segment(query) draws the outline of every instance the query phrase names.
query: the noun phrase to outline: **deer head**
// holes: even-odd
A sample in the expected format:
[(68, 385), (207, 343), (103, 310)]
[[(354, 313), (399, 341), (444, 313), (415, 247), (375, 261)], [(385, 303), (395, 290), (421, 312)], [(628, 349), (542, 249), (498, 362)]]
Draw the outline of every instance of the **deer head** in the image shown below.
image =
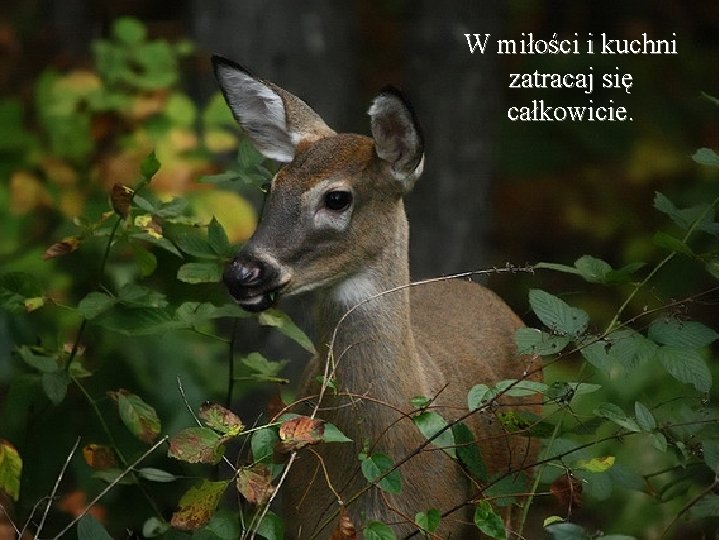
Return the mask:
[(261, 311), (274, 304), (278, 296), (331, 287), (353, 277), (404, 233), (407, 226), (401, 197), (411, 189), (423, 169), (423, 137), (411, 107), (397, 90), (388, 87), (375, 97), (368, 110), (372, 137), (336, 133), (303, 101), (269, 82), (263, 81), (232, 61), (216, 56), (213, 61), (216, 76), (232, 113), (261, 154), (283, 164), (273, 180), (258, 228), (224, 272), (224, 282), (236, 301), (249, 311)]

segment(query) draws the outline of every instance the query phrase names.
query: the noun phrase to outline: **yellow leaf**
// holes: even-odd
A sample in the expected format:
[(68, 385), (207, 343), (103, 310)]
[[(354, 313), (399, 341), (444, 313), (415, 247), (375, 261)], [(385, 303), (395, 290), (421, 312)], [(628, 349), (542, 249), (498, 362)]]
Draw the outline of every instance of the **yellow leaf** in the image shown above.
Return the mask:
[(196, 216), (200, 222), (209, 222), (214, 216), (224, 229), (231, 244), (235, 244), (243, 242), (251, 236), (256, 226), (256, 213), (250, 204), (236, 193), (218, 190), (210, 190), (193, 194), (191, 204)]
[(52, 202), (51, 198), (38, 178), (30, 173), (25, 171), (20, 170), (12, 173), (10, 180), (10, 209), (13, 214), (20, 215), (30, 212), (41, 206), (50, 206)]
[(616, 458), (613, 456), (606, 456), (604, 457), (594, 458), (587, 460), (578, 460), (575, 465), (575, 467), (594, 473), (600, 473), (605, 471), (612, 467)]
[(224, 152), (232, 150), (238, 145), (236, 136), (224, 130), (213, 130), (207, 132), (205, 135), (205, 144), (210, 151), (215, 152)]

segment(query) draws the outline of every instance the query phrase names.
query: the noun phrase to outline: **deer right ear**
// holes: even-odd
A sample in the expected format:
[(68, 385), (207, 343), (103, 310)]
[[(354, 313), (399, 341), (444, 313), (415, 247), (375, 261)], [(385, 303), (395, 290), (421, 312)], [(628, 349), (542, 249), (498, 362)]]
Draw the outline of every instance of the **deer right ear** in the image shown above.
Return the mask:
[(388, 87), (375, 97), (368, 111), (371, 121), (371, 130), (375, 144), (376, 152), (380, 158), (389, 164), (394, 177), (401, 183), (404, 191), (409, 191), (422, 172), (424, 160), (424, 149), (423, 134), (412, 108), (409, 103), (400, 92), (392, 87)]
[(286, 163), (293, 160), (296, 146), (302, 142), (311, 142), (334, 133), (311, 108), (298, 98), (274, 85), (256, 77), (243, 67), (223, 57), (213, 55), (212, 60), (215, 73), (226, 101), (234, 117), (244, 130), (259, 152), (267, 158)]

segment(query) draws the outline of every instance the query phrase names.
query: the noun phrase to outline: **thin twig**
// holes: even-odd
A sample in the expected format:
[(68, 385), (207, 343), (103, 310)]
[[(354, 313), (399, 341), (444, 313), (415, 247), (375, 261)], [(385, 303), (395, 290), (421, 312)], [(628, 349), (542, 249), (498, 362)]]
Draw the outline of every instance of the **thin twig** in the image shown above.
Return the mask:
[(75, 453), (80, 442), (81, 438), (77, 437), (75, 442), (62, 467), (50, 494), (48, 498), (48, 501), (37, 529), (35, 536), (36, 540), (39, 537), (48, 515), (49, 511), (58, 489), (61, 481), (70, 462)]
[(714, 482), (705, 488), (686, 504), (666, 527), (661, 536), (664, 537), (669, 533), (676, 522), (706, 495), (712, 492), (718, 485), (718, 478), (716, 475)]
[(166, 443), (169, 437), (166, 435), (160, 439), (150, 448), (145, 452), (134, 462), (122, 472), (107, 486), (83, 509), (81, 513), (77, 516), (52, 539), (55, 540), (59, 539), (83, 517), (84, 517), (91, 508), (106, 494), (114, 487), (127, 475), (134, 471), (135, 468), (145, 459), (158, 448), (165, 443)]

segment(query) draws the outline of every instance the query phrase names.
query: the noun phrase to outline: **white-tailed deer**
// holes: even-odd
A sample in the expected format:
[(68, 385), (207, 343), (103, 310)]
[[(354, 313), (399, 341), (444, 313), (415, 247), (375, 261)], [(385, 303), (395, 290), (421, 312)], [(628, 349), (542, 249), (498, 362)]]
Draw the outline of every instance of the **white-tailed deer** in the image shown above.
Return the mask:
[[(331, 353), (336, 391), (325, 393), (319, 416), (339, 427), (354, 443), (318, 446), (330, 482), (340, 496), (356, 526), (373, 519), (392, 525), (399, 537), (418, 528), (411, 523), (416, 513), (434, 508), (444, 512), (461, 505), (476, 491), (459, 465), (444, 452), (430, 445), (416, 452), (425, 440), (409, 416), (413, 396), (438, 396), (432, 405), (449, 421), (459, 417), (467, 403), (467, 393), (473, 385), (523, 377), (529, 361), (517, 355), (513, 335), (522, 323), (496, 295), (473, 282), (445, 281), (409, 288), (408, 227), (402, 197), (410, 191), (423, 169), (423, 138), (411, 107), (398, 92), (389, 89), (376, 96), (369, 109), (372, 137), (335, 133), (303, 101), (226, 59), (213, 57), (215, 73), (234, 116), (262, 155), (284, 164), (274, 178), (258, 229), (225, 271), (224, 282), (238, 303), (253, 312), (269, 308), (279, 296), (314, 290), (316, 297), (316, 355), (306, 369), (299, 394), (317, 400), (322, 376)], [(301, 452), (290, 470), (282, 495), (289, 536), (298, 538), (327, 537), (335, 526), (328, 518), (338, 509), (338, 502), (315, 455)], [(492, 413), (468, 419), (490, 472), (508, 471), (535, 460), (537, 450), (525, 437), (507, 434)], [(401, 466), (403, 492), (392, 496), (369, 486), (359, 471), (358, 455), (366, 444), (398, 461), (416, 453)], [(438, 534), (442, 538), (478, 538), (478, 529), (469, 528), (471, 504), (443, 518)]]

